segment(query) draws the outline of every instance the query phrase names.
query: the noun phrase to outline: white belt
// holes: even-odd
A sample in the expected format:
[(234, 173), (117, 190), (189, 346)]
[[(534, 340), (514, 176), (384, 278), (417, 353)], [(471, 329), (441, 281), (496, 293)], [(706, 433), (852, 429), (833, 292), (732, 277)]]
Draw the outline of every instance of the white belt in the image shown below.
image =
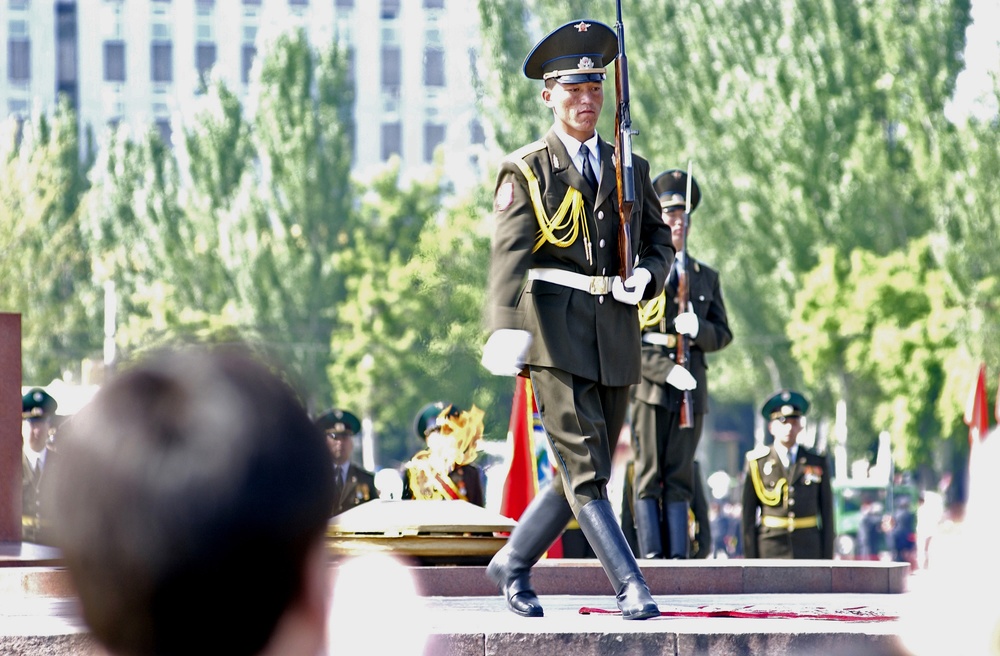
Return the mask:
[(647, 332), (642, 334), (642, 341), (648, 344), (664, 346), (670, 348), (674, 348), (677, 343), (677, 334), (668, 334), (656, 332)]
[(595, 295), (602, 295), (610, 293), (613, 277), (607, 276), (589, 276), (561, 269), (547, 268), (535, 268), (528, 271), (528, 281), (537, 280), (572, 288)]

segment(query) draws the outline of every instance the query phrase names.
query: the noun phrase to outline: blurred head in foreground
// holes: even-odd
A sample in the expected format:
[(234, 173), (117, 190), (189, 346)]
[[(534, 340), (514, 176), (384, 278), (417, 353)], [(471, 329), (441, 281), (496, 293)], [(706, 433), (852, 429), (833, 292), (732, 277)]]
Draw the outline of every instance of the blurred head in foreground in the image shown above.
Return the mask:
[(239, 350), (191, 350), (160, 354), (123, 372), (102, 388), (93, 401), (76, 415), (60, 446), (62, 453), (54, 490), (56, 537), (82, 605), (84, 617), (95, 637), (114, 653), (124, 655), (200, 653), (255, 654), (315, 654), (325, 643), (327, 584), (323, 541), (332, 493), (332, 463), (325, 439), (291, 389), (270, 367)]

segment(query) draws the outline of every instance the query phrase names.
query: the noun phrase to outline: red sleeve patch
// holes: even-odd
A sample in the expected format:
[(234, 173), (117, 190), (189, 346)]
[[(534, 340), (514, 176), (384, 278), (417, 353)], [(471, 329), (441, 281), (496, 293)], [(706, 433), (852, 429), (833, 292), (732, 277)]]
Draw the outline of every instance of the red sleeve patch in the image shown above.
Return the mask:
[(495, 210), (499, 212), (508, 209), (513, 201), (513, 182), (505, 182), (498, 188), (495, 198)]

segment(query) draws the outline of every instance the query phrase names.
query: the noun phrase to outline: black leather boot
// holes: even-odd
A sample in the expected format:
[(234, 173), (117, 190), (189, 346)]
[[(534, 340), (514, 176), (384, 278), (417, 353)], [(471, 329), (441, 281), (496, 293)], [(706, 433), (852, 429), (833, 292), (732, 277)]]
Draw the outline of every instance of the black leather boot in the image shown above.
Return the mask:
[(667, 521), (667, 533), (669, 540), (669, 559), (685, 559), (689, 558), (690, 539), (689, 534), (689, 503), (682, 501), (672, 501), (667, 503), (666, 509)]
[(625, 619), (644, 619), (659, 616), (660, 612), (648, 589), (646, 582), (617, 522), (610, 501), (603, 499), (589, 501), (580, 511), (576, 519), (598, 557), (616, 592), (617, 604)]
[(531, 567), (537, 562), (564, 530), (573, 514), (565, 498), (555, 493), (549, 485), (528, 506), (505, 544), (494, 556), (487, 567), (487, 574), (498, 586), (512, 612), (525, 617), (543, 617), (543, 609), (531, 585)]
[(638, 536), (638, 548), (640, 557), (647, 559), (662, 558), (663, 554), (658, 500), (654, 498), (642, 498), (637, 500), (635, 508), (635, 520)]

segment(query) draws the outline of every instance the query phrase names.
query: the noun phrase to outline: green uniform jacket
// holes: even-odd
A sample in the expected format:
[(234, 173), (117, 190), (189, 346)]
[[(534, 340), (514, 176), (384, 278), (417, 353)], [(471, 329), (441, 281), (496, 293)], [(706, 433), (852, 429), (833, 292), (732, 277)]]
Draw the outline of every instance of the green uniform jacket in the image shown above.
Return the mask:
[[(689, 297), (699, 321), (698, 335), (694, 340), (690, 340), (688, 369), (697, 381), (697, 386), (692, 392), (693, 412), (697, 414), (708, 413), (708, 401), (707, 366), (704, 353), (720, 350), (730, 344), (732, 336), (722, 295), (717, 271), (689, 257), (691, 264), (688, 271)], [(666, 383), (666, 376), (675, 363), (677, 349), (660, 345), (642, 344), (642, 381), (635, 389), (635, 399), (648, 404), (662, 406), (675, 411), (679, 409), (682, 396), (680, 391)], [(659, 324), (645, 328), (642, 332), (656, 332), (677, 335), (673, 328), (673, 321), (678, 315), (676, 282), (670, 282), (665, 290), (666, 306), (663, 319)]]
[(339, 498), (334, 499), (331, 516), (339, 514), (378, 497), (378, 492), (376, 488), (373, 474), (351, 462), (348, 467), (347, 475)]
[[(529, 331), (533, 337), (525, 365), (558, 369), (607, 386), (629, 386), (640, 380), (640, 334), (637, 307), (617, 302), (610, 292), (599, 296), (560, 285), (538, 281), (526, 282), (527, 271), (532, 268), (556, 268), (590, 276), (615, 276), (618, 272), (617, 234), (619, 222), (612, 146), (600, 139), (601, 177), (596, 195), (574, 165), (559, 137), (552, 130), (542, 139), (505, 158), (498, 173), (495, 196), (495, 227), (489, 276), (490, 330), (513, 329)], [(635, 266), (646, 268), (653, 276), (644, 293), (646, 299), (655, 298), (661, 291), (674, 255), (669, 227), (661, 220), (659, 202), (649, 177), (649, 163), (636, 155), (633, 159), (636, 195), (630, 224), (633, 256), (639, 258)], [(546, 242), (536, 252), (532, 252), (539, 229), (526, 178), (512, 161), (521, 157), (538, 181), (541, 201), (548, 217), (555, 215), (571, 187), (582, 191), (591, 257), (588, 262), (586, 240), (582, 234), (565, 248)]]
[[(799, 445), (797, 459), (786, 472), (773, 447), (762, 446), (748, 452), (742, 499), (742, 518), (745, 557), (753, 558), (833, 559), (835, 531), (830, 466), (827, 457)], [(783, 528), (763, 526), (757, 522), (758, 510), (760, 517), (796, 518), (818, 517), (818, 527), (790, 530)], [(766, 495), (772, 495), (778, 503), (771, 505), (762, 501), (757, 494), (750, 471), (755, 464), (759, 472), (762, 488)], [(781, 480), (787, 481), (787, 494), (781, 490)]]

